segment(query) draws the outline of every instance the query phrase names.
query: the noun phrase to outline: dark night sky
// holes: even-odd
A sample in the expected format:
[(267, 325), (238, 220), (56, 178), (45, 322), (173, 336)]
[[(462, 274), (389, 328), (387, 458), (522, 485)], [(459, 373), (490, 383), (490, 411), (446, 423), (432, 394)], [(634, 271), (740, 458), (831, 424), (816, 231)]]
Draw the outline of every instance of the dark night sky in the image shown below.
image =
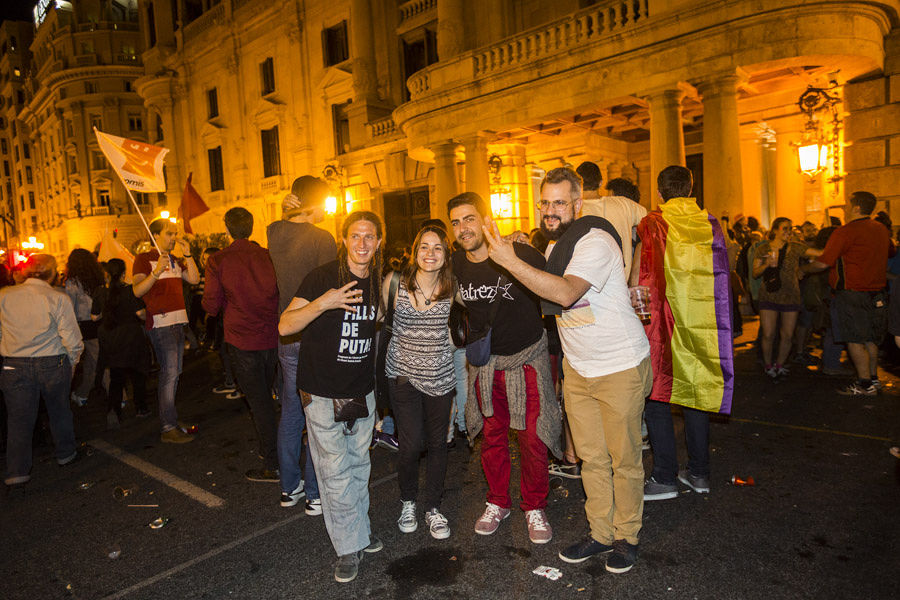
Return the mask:
[(7, 0), (5, 1), (0, 1), (0, 21), (7, 20), (21, 20), (30, 21), (32, 9), (38, 0)]

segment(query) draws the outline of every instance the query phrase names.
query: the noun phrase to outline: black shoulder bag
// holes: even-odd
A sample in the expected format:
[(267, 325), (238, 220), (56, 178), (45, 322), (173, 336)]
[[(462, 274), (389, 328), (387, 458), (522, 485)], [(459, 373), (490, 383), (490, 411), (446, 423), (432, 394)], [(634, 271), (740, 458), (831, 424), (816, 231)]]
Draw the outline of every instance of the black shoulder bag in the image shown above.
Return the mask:
[(401, 274), (398, 270), (391, 273), (389, 292), (384, 321), (379, 336), (375, 365), (376, 371), (376, 407), (380, 412), (391, 408), (388, 379), (386, 373), (386, 357), (389, 344), (392, 334), (395, 301), (398, 290)]

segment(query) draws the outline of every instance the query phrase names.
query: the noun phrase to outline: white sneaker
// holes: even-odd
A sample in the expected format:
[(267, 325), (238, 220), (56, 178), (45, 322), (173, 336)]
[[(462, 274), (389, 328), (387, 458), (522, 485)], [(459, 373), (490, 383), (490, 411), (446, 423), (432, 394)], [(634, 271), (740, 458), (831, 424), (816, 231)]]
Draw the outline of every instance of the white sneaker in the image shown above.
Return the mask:
[(294, 491), (289, 493), (285, 492), (282, 492), (280, 502), (281, 507), (294, 507), (305, 494), (304, 489), (304, 481), (302, 478)]
[(403, 501), (401, 513), (397, 523), (400, 531), (404, 533), (410, 533), (416, 531), (417, 527), (416, 510), (416, 503), (413, 501)]
[(71, 395), (71, 399), (74, 404), (80, 407), (86, 406), (88, 399), (85, 397), (81, 397), (72, 391)]
[(305, 503), (305, 514), (312, 516), (317, 516), (322, 515), (322, 508), (321, 499), (307, 499)]
[(426, 512), (425, 519), (426, 523), (429, 527), (431, 536), (436, 539), (447, 539), (450, 535), (450, 529), (446, 518), (441, 514), (437, 508), (433, 508)]

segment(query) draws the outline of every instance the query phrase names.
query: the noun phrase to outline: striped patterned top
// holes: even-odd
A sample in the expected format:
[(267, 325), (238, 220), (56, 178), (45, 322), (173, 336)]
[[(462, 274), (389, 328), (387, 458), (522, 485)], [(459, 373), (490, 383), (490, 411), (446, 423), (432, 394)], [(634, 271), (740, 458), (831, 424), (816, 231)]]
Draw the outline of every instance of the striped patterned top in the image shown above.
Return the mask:
[(423, 311), (418, 311), (411, 305), (408, 290), (401, 279), (397, 296), (393, 320), (393, 332), (389, 345), (386, 360), (386, 376), (391, 377), (406, 376), (417, 390), (432, 397), (452, 392), (456, 382), (452, 356), (454, 349), (449, 335), (448, 320), (452, 298), (437, 301)]

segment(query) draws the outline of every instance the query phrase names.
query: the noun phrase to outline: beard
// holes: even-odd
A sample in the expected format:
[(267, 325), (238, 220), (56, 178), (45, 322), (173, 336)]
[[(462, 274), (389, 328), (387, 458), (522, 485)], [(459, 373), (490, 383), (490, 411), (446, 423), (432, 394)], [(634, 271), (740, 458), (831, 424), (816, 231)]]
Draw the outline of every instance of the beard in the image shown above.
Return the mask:
[(540, 230), (549, 241), (558, 241), (571, 225), (574, 221), (564, 222), (560, 219), (559, 224), (555, 230), (549, 230), (546, 225), (545, 221), (542, 219), (540, 223)]

